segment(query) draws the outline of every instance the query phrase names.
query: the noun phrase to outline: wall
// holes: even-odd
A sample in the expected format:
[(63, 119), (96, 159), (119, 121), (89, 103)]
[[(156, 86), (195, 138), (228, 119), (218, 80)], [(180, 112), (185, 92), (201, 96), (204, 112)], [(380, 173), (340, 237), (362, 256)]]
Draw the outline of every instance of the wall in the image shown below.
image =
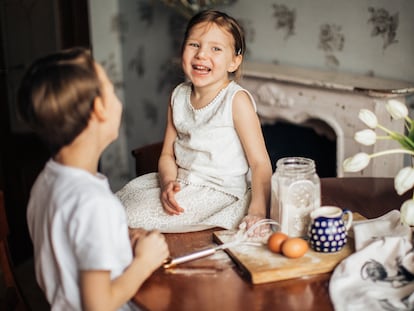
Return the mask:
[[(117, 95), (124, 104), (125, 108), (125, 94), (123, 84), (124, 79), (123, 75), (122, 60), (122, 43), (120, 39), (116, 28), (114, 28), (114, 19), (120, 14), (117, 2), (108, 0), (101, 1), (97, 0), (90, 0), (89, 5), (90, 33), (93, 52), (95, 59), (102, 64), (111, 80), (114, 84)], [(125, 123), (122, 123), (120, 130), (118, 139), (107, 148), (100, 161), (101, 169), (109, 178), (112, 189), (115, 191), (121, 187), (130, 177), (130, 166), (128, 162), (128, 155), (127, 137), (125, 134)]]
[[(268, 62), (361, 74), (408, 81), (414, 81), (414, 21), (412, 17), (414, 10), (414, 1), (408, 0), (312, 0), (261, 0), (259, 4), (250, 0), (236, 0), (225, 6), (217, 7), (238, 19), (245, 27), (248, 50), (246, 60)], [(173, 60), (178, 54), (185, 19), (160, 1), (142, 0), (89, 0), (91, 20), (91, 33), (95, 57), (102, 62), (109, 72), (125, 105), (123, 123), (119, 140), (106, 151), (102, 163), (103, 170), (109, 177), (115, 190), (134, 176), (134, 166), (130, 152), (133, 148), (162, 139), (169, 94), (173, 86), (181, 80), (180, 72)]]

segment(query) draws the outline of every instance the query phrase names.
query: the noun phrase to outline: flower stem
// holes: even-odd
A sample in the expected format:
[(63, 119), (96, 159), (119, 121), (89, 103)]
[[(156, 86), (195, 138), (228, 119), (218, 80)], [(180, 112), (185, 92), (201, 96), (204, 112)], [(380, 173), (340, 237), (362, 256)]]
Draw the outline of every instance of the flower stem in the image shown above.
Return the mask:
[(410, 150), (414, 150), (414, 142), (408, 137), (399, 133), (392, 131), (383, 126), (379, 124), (376, 126), (385, 132), (393, 139), (400, 143), (401, 146), (405, 148)]
[(380, 124), (379, 124), (376, 126), (385, 132), (389, 134), (393, 134), (394, 132), (385, 127)]
[(392, 154), (400, 153), (409, 154), (414, 156), (414, 151), (403, 149), (390, 149), (392, 150), (387, 150), (378, 152), (370, 155), (371, 158), (385, 155)]
[(392, 137), (390, 136), (376, 136), (376, 139), (379, 140), (392, 140)]

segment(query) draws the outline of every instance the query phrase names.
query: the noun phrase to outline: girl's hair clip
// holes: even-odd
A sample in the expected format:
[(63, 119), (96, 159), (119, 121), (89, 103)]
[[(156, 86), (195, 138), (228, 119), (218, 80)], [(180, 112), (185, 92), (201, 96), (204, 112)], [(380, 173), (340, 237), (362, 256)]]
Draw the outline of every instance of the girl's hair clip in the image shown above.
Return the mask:
[(236, 53), (236, 55), (241, 55), (242, 50), (241, 49), (240, 47)]

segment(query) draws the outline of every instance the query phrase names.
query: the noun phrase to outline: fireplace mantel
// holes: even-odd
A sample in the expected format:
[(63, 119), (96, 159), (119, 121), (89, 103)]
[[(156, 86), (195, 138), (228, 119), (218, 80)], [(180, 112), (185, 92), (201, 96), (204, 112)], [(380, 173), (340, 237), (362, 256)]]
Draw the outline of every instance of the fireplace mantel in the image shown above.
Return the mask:
[(357, 143), (353, 137), (356, 131), (367, 128), (358, 118), (359, 110), (363, 108), (369, 109), (377, 115), (380, 124), (392, 130), (402, 132), (404, 128), (403, 121), (392, 121), (384, 106), (390, 98), (405, 102), (407, 94), (414, 93), (414, 83), (405, 82), (339, 72), (328, 72), (305, 68), (271, 64), (246, 62), (243, 66), (243, 78), (240, 83), (251, 92), (256, 101), (258, 114), (263, 124), (272, 124), (278, 121), (286, 121), (296, 125), (311, 126), (319, 135), (335, 136), (337, 144), (337, 177), (353, 176), (394, 177), (403, 164), (403, 156), (399, 154), (374, 158), (366, 169), (357, 173), (343, 173), (342, 163), (344, 159), (358, 152), (372, 153), (398, 146), (395, 141), (390, 140), (380, 141), (372, 146), (363, 146)]
[(315, 69), (275, 64), (271, 64), (254, 62), (245, 62), (242, 69), (244, 76), (255, 77), (288, 83), (296, 84), (304, 86), (316, 87), (340, 91), (348, 91), (362, 93), (374, 97), (384, 97), (388, 98), (402, 96), (414, 93), (414, 83), (403, 81), (393, 80), (342, 72), (332, 71), (324, 71)]

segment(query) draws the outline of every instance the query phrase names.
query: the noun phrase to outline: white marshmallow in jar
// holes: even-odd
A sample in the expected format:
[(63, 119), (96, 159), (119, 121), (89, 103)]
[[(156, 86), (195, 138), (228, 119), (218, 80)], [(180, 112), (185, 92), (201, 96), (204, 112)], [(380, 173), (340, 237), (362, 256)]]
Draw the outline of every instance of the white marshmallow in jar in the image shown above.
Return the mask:
[(270, 215), (272, 219), (278, 221), (281, 227), (281, 231), (292, 237), (301, 237), (306, 238), (310, 219), (310, 213), (321, 206), (321, 196), (320, 179), (316, 172), (315, 162), (311, 159), (302, 157), (286, 157), (279, 159), (276, 163), (276, 169), (272, 177), (271, 183), (272, 190)]

